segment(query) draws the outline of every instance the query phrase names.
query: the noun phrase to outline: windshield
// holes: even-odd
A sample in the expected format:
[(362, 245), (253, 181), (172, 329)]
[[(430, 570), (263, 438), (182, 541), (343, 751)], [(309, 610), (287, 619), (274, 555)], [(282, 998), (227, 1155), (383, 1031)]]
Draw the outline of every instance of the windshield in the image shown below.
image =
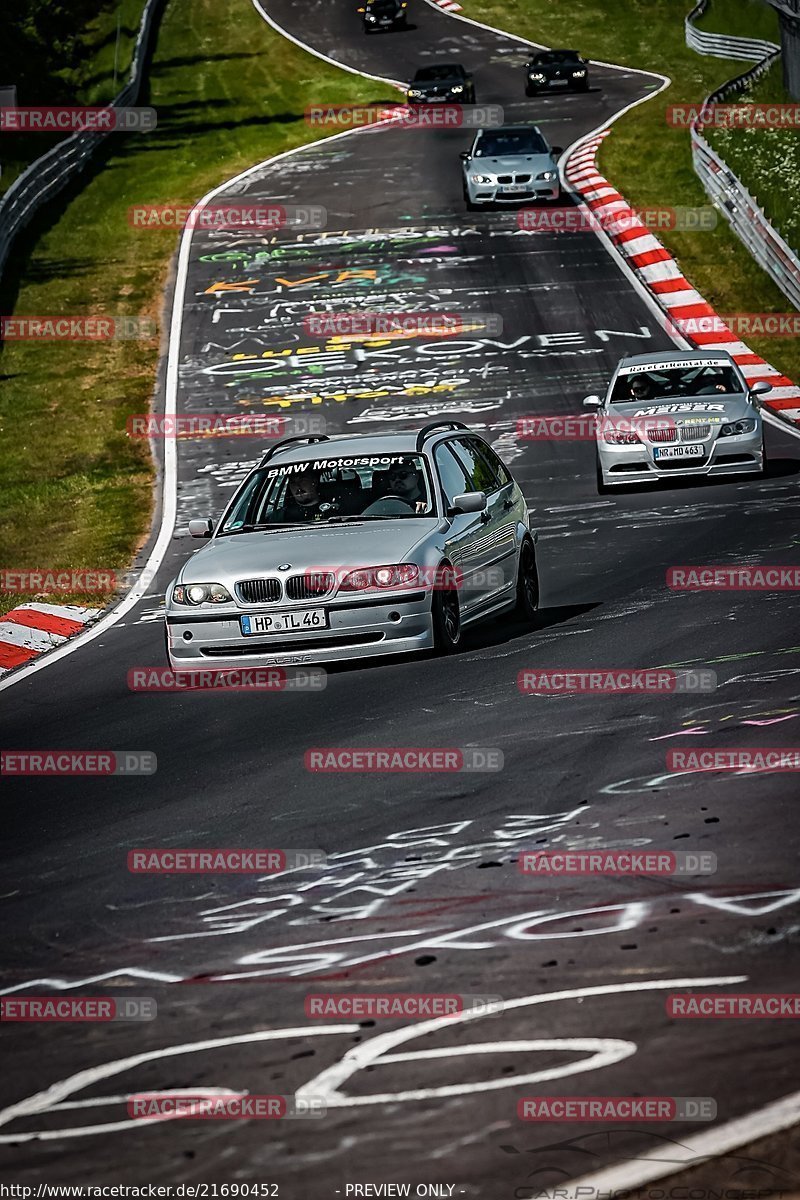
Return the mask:
[(295, 463), (268, 463), (245, 481), (220, 529), (221, 534), (271, 526), (336, 524), (346, 520), (384, 520), (418, 516), (435, 516), (435, 501), (424, 459), (420, 455), (398, 454), (351, 457), (332, 456)]
[(479, 139), (474, 152), (474, 157), (499, 157), (509, 155), (519, 155), (544, 154), (548, 153), (548, 148), (542, 136), (536, 130), (520, 130), (511, 132), (486, 133)]
[(566, 50), (561, 51), (550, 51), (538, 54), (532, 60), (533, 65), (550, 65), (559, 64), (567, 62), (581, 62), (580, 56), (576, 51)]
[(612, 403), (653, 402), (658, 403), (667, 398), (707, 396), (717, 397), (741, 393), (742, 387), (732, 367), (720, 362), (704, 364), (697, 363), (660, 367), (622, 369), (615, 383), (611, 399)]
[(441, 64), (441, 65), (424, 68), (418, 70), (414, 78), (415, 82), (422, 82), (436, 80), (448, 80), (456, 78), (461, 78), (463, 75), (463, 70), (458, 64)]

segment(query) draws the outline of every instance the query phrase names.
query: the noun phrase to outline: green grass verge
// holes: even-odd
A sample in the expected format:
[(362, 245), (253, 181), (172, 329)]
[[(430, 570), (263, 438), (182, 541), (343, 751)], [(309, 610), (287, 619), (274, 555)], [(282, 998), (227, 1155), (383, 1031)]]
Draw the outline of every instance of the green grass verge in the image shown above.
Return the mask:
[[(800, 137), (796, 128), (746, 129), (740, 128), (711, 130), (707, 139), (739, 178), (787, 242), (796, 252), (800, 252)], [(788, 103), (797, 106), (783, 86), (782, 67), (779, 60), (772, 68), (744, 93), (734, 99), (738, 102), (769, 102)]]
[[(393, 93), (382, 85), (341, 72), (300, 50), (273, 32), (243, 0), (170, 0), (163, 18), (151, 74), (150, 96), (141, 101), (157, 108), (159, 123), (155, 132), (114, 139), (110, 158), (39, 238), (25, 266), (14, 310), (16, 314), (100, 314), (160, 317), (162, 297), (177, 239), (176, 233), (134, 230), (127, 222), (130, 204), (196, 200), (213, 186), (262, 159), (319, 137), (302, 116), (308, 102), (362, 102)], [(1, 369), (6, 380), (0, 405), (0, 490), (5, 498), (0, 516), (0, 566), (125, 569), (148, 531), (152, 500), (152, 470), (147, 443), (132, 442), (124, 435), (127, 416), (148, 411), (157, 366), (158, 340), (91, 343), (6, 342)], [(0, 595), (0, 609), (6, 610), (27, 597)], [(73, 596), (70, 600), (98, 603), (98, 599)]]
[[(674, 0), (604, 0), (601, 21), (595, 0), (570, 0), (569, 4), (554, 5), (548, 0), (462, 0), (465, 15), (545, 44), (575, 46), (592, 58), (670, 75), (671, 87), (618, 120), (600, 152), (600, 168), (634, 206), (708, 205), (708, 199), (693, 170), (688, 130), (667, 127), (664, 108), (677, 103), (696, 104), (721, 84), (745, 70), (747, 64), (697, 55), (685, 45), (683, 21), (692, 4), (676, 5)], [(785, 296), (755, 262), (721, 217), (715, 230), (700, 232), (658, 231), (661, 240), (677, 258), (685, 274), (719, 313), (748, 312), (787, 312), (791, 307)], [(794, 380), (800, 380), (800, 342), (795, 338), (752, 338), (747, 339), (750, 347)], [(770, 208), (784, 185), (777, 178), (759, 191), (759, 198)], [(726, 5), (741, 4), (741, 0), (723, 0)]]
[(765, 0), (712, 0), (707, 10), (700, 19), (695, 22), (697, 28), (705, 32), (723, 33), (734, 36), (762, 39), (780, 44), (779, 23), (777, 13)]

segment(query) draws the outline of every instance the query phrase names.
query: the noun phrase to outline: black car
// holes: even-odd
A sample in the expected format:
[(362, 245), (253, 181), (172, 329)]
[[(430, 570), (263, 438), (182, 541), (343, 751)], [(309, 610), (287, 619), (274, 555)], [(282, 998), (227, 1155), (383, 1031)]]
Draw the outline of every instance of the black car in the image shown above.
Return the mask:
[(407, 0), (367, 0), (366, 5), (357, 10), (363, 17), (364, 29), (366, 33), (393, 28), (405, 28), (407, 23)]
[(537, 53), (526, 65), (526, 95), (531, 96), (539, 92), (556, 88), (564, 88), (568, 90), (587, 91), (589, 86), (588, 60), (584, 59), (576, 50), (560, 49), (554, 49)]
[(462, 65), (457, 63), (448, 63), (419, 68), (407, 91), (408, 104), (423, 104), (441, 102), (475, 103), (475, 87), (471, 76), (467, 73)]

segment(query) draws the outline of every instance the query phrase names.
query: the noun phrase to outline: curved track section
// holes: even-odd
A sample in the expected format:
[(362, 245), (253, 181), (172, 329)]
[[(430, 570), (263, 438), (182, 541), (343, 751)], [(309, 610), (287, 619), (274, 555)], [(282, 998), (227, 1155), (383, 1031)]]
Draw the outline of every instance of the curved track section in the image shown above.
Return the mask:
[[(463, 419), (484, 431), (521, 480), (540, 531), (543, 627), (533, 636), (504, 621), (473, 635), (460, 655), (332, 670), (324, 693), (131, 695), (125, 679), (131, 666), (161, 663), (159, 595), (189, 552), (188, 517), (217, 512), (261, 447), (237, 440), (178, 444), (176, 525), (150, 592), (91, 642), (6, 691), (5, 745), (151, 749), (159, 771), (142, 779), (8, 781), (7, 923), (31, 930), (7, 954), (6, 992), (131, 990), (158, 998), (159, 1019), (135, 1027), (28, 1027), (8, 1051), (2, 1137), (16, 1178), (84, 1182), (89, 1161), (96, 1179), (165, 1181), (278, 1181), (281, 1196), (342, 1193), (349, 1182), (452, 1184), (454, 1196), (515, 1197), (586, 1173), (587, 1158), (553, 1145), (557, 1136), (591, 1135), (598, 1167), (645, 1154), (641, 1131), (523, 1125), (516, 1117), (516, 1098), (537, 1091), (716, 1097), (719, 1122), (741, 1117), (792, 1090), (793, 1023), (670, 1021), (664, 1007), (668, 990), (792, 991), (788, 941), (798, 921), (792, 798), (784, 775), (670, 774), (664, 756), (672, 745), (791, 745), (800, 726), (800, 662), (792, 595), (670, 593), (664, 571), (682, 562), (791, 562), (796, 556), (797, 439), (771, 428), (769, 477), (598, 498), (589, 442), (518, 442), (516, 419), (534, 413), (575, 413), (624, 351), (668, 347), (659, 319), (593, 234), (522, 233), (513, 213), (465, 214), (456, 157), (469, 137), (461, 131), (379, 130), (334, 139), (251, 170), (215, 198), (324, 205), (328, 226), (315, 235), (195, 233), (185, 248), (187, 275), (173, 346), (178, 411), (323, 415), (332, 432), (414, 427), (436, 417)], [(430, 58), (457, 58), (475, 73), (479, 101), (502, 103), (510, 120), (537, 119), (554, 143), (567, 146), (661, 84), (645, 75), (597, 67), (592, 93), (526, 101), (520, 92), (521, 43), (418, 4), (407, 34), (365, 39), (349, 1), (268, 2), (269, 17), (298, 38), (372, 76), (404, 77)], [(329, 1115), (318, 1121), (132, 1124), (123, 1105), (129, 1092), (182, 1087), (323, 1095)], [(710, 878), (532, 880), (517, 871), (519, 849), (633, 846), (715, 852), (719, 871)], [(495, 994), (510, 1002), (501, 1016), (407, 1026), (306, 1022), (304, 995), (327, 990)], [(124, 867), (131, 846), (318, 846), (330, 856), (326, 871), (299, 870), (283, 877), (131, 877)], [(521, 696), (515, 681), (525, 667), (705, 665), (718, 673), (719, 690), (706, 696)], [(308, 338), (302, 318), (313, 311), (431, 309), (498, 313), (502, 335), (356, 345)], [(502, 748), (502, 774), (311, 777), (302, 765), (309, 746), (464, 746)], [(675, 1124), (668, 1135), (678, 1141), (697, 1127)], [(376, 100), (393, 99), (391, 87), (376, 81)], [(650, 1130), (646, 1153), (664, 1141)]]

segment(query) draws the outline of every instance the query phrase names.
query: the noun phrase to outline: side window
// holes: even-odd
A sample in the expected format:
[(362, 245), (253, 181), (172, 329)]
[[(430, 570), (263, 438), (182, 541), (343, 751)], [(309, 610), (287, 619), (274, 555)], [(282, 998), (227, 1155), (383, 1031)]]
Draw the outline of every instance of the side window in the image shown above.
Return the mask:
[(497, 486), (502, 487), (512, 482), (512, 478), (502, 461), (493, 449), (483, 442), (478, 443), (479, 451), (487, 461), (498, 481)]
[(500, 485), (487, 461), (481, 453), (479, 445), (474, 439), (458, 438), (449, 445), (464, 469), (469, 482), (468, 491), (482, 491), (488, 494), (497, 490)]
[(442, 488), (447, 503), (451, 504), (455, 496), (470, 490), (463, 470), (459, 463), (452, 453), (449, 445), (445, 443), (437, 446), (434, 452), (434, 458)]

